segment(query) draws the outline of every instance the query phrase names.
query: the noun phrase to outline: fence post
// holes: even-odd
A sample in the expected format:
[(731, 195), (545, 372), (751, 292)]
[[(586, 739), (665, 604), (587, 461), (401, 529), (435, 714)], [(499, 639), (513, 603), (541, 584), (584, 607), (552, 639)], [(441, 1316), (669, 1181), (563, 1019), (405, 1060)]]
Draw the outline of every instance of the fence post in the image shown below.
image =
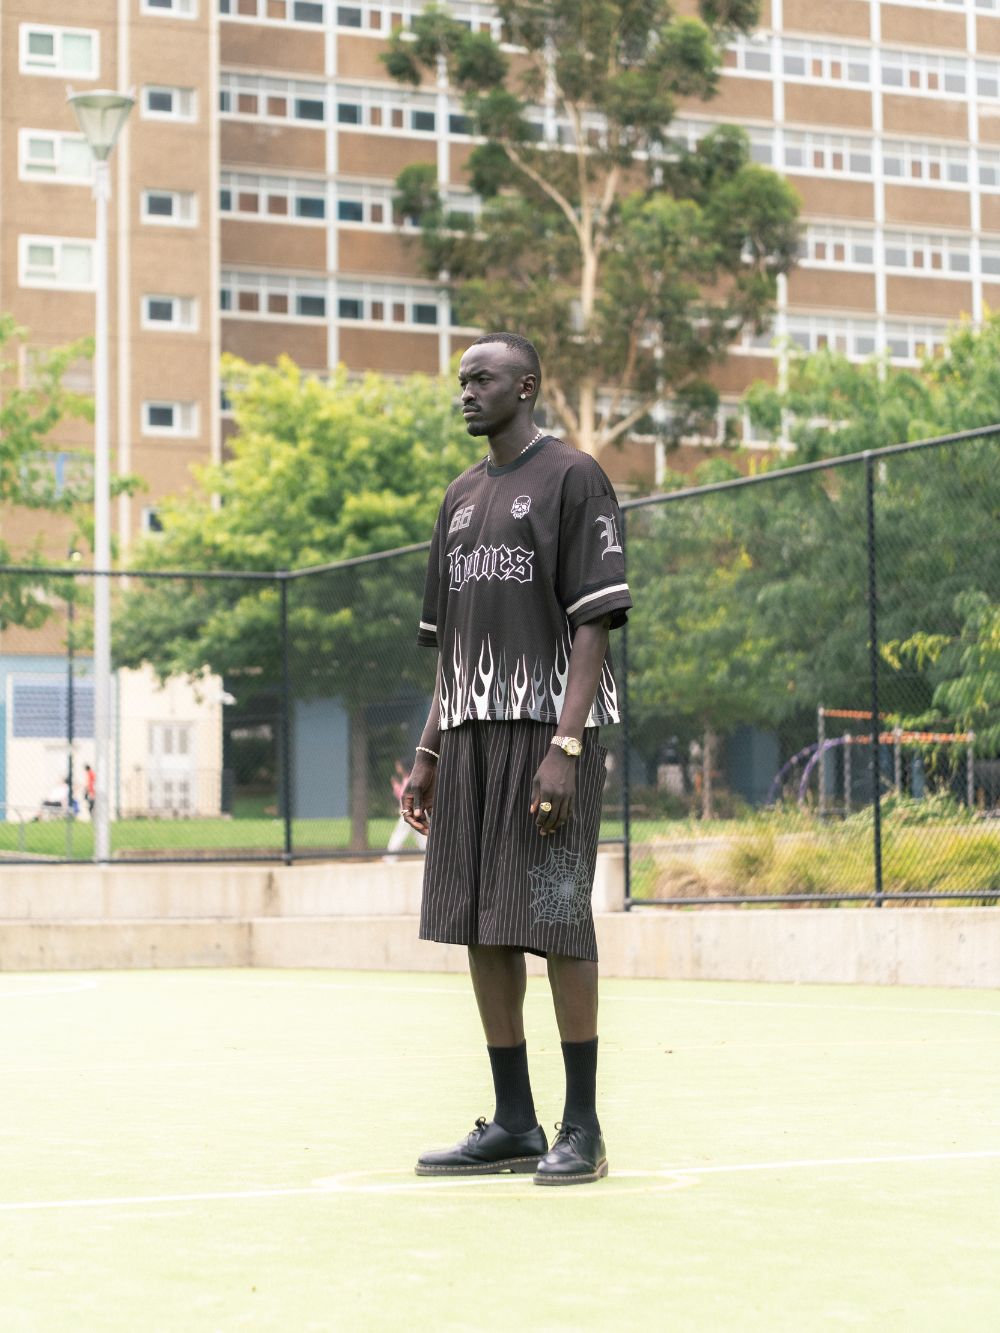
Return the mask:
[[(629, 692), (628, 621), (622, 626), (621, 659), (621, 674), (622, 680), (621, 697), (622, 755), (622, 797), (625, 911), (630, 910), (632, 903), (631, 854), (630, 763)], [(627, 561), (627, 511), (621, 513), (623, 553)]]
[(824, 707), (821, 703), (818, 707), (817, 734), (818, 784), (818, 814), (821, 819), (825, 817), (827, 812), (825, 768), (825, 749), (826, 735)]
[(871, 728), (870, 760), (873, 790), (873, 822), (875, 907), (882, 908), (883, 899), (880, 781), (881, 775), (879, 685), (878, 674), (877, 573), (875, 538), (874, 463), (871, 451), (865, 451), (866, 511), (866, 533), (868, 576), (868, 610)]
[(290, 695), (290, 660), (288, 618), (288, 579), (285, 573), (279, 576), (280, 600), (280, 626), (282, 661), (281, 716), (281, 753), (284, 830), (284, 864), (291, 865), (293, 860), (291, 756)]

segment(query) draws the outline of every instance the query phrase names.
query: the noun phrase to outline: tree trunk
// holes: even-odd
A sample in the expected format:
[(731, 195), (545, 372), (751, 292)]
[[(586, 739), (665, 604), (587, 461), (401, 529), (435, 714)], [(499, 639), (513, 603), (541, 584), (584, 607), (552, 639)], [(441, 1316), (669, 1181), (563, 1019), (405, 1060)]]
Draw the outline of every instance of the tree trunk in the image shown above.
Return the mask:
[(350, 808), (351, 826), (350, 847), (351, 851), (365, 851), (368, 846), (367, 828), (368, 808), (368, 728), (365, 704), (358, 704), (350, 712)]
[(596, 457), (596, 383), (586, 378), (580, 383), (578, 417), (579, 425), (577, 442), (579, 449), (593, 457)]
[(714, 730), (706, 724), (703, 741), (702, 768), (702, 820), (711, 820), (714, 816), (713, 805), (712, 774), (716, 737)]

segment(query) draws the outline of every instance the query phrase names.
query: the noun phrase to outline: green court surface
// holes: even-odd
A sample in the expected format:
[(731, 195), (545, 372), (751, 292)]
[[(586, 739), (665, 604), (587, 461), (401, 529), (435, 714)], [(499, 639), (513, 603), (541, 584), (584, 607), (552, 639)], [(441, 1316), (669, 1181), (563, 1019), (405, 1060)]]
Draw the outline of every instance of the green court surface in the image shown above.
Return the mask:
[[(611, 1175), (597, 1186), (541, 1190), (527, 1178), (418, 1180), (411, 1167), (420, 1149), (453, 1141), (491, 1108), (488, 1068), (466, 977), (324, 972), (194, 971), (187, 972), (0, 975), (0, 1327), (5, 1333), (110, 1330), (610, 1330), (995, 1332), (1000, 1326), (1000, 992), (607, 981), (603, 988), (601, 1090)], [(547, 1127), (561, 1112), (562, 1062), (545, 984), (532, 981), (526, 1010), (536, 1101)]]

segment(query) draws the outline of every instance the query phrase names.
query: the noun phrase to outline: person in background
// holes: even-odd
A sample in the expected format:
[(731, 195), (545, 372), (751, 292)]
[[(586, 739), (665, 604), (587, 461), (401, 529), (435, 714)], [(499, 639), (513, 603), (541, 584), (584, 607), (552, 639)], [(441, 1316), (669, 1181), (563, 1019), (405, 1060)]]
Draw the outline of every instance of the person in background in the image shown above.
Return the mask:
[[(412, 837), (420, 850), (425, 850), (427, 842), (427, 836), (411, 827), (401, 813), (387, 845), (387, 852), (394, 855), (386, 855), (382, 860), (391, 861), (396, 859), (395, 854), (404, 848), (408, 837)], [(401, 808), (401, 802), (406, 786), (408, 774), (400, 758), (395, 760), (395, 776), (390, 779), (393, 795), (397, 805)]]

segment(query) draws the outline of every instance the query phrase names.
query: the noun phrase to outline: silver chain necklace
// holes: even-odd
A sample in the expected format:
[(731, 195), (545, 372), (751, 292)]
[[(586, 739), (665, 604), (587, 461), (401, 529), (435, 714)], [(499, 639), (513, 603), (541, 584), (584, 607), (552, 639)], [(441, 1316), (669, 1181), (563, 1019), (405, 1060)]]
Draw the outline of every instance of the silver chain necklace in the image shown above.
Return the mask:
[[(538, 429), (532, 439), (523, 448), (516, 457), (520, 457), (542, 438), (545, 434), (545, 430)], [(492, 454), (486, 455), (486, 461), (493, 462)], [(493, 466), (498, 466), (495, 462)]]

